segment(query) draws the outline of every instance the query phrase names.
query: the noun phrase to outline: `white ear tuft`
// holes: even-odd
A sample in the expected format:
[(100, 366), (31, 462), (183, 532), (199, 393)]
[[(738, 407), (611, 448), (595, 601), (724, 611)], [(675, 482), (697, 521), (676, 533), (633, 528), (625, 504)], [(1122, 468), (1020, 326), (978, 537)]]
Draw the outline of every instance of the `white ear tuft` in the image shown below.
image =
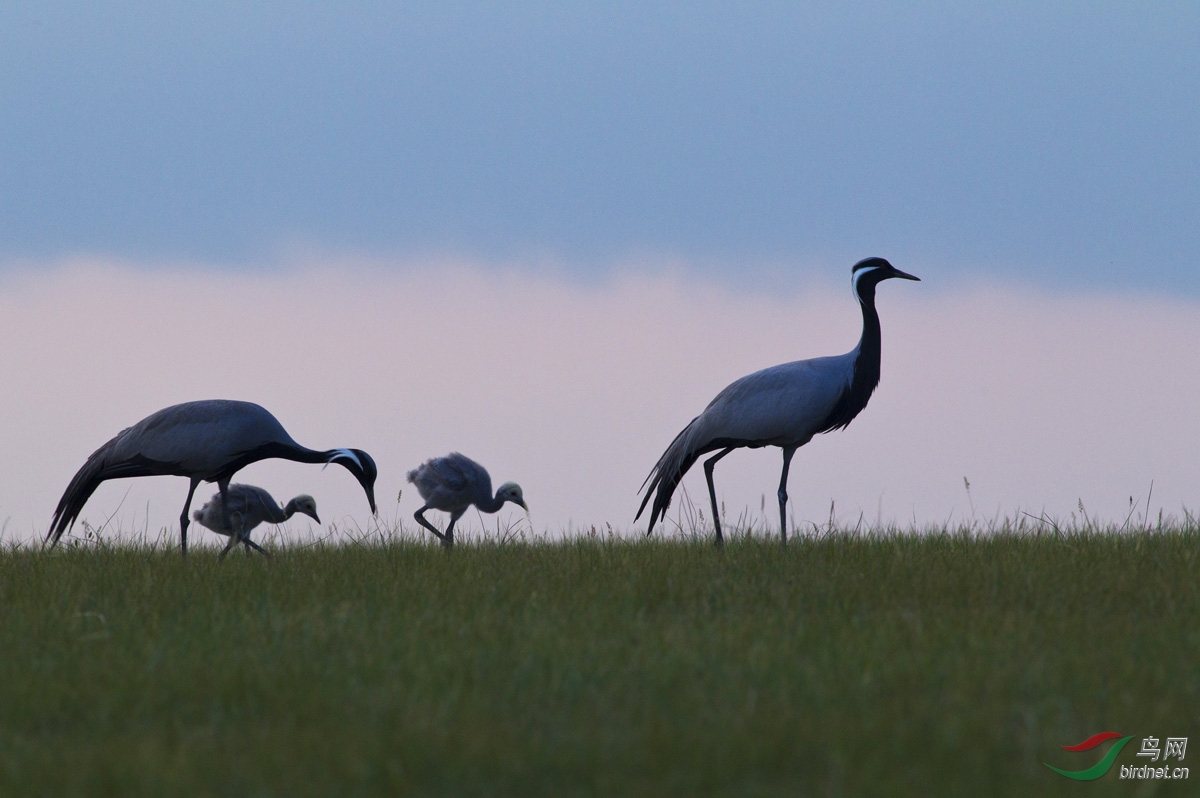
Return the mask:
[(854, 271), (852, 278), (852, 289), (856, 297), (859, 297), (858, 288), (859, 282), (864, 275), (879, 270), (881, 266), (868, 266)]
[(365, 470), (358, 456), (352, 451), (348, 449), (342, 448), (334, 450), (334, 454), (329, 459), (326, 464), (334, 462), (344, 458), (350, 460), (357, 466), (359, 470)]

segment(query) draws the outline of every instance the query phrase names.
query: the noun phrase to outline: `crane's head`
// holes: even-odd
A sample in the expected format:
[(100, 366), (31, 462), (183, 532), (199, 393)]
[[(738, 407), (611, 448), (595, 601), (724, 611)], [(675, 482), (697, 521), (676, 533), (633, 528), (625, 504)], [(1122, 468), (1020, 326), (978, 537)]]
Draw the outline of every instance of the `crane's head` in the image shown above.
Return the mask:
[(351, 472), (364, 488), (373, 515), (377, 511), (374, 495), (374, 486), (377, 476), (377, 467), (371, 456), (361, 449), (335, 449), (327, 463), (338, 463)]
[(877, 257), (870, 257), (860, 261), (852, 267), (852, 284), (856, 295), (860, 300), (865, 302), (873, 299), (875, 287), (884, 280), (892, 278), (899, 278), (908, 280), (919, 281), (919, 278), (899, 270), (892, 266), (887, 260)]
[(512, 502), (520, 506), (528, 512), (528, 507), (523, 498), (523, 492), (520, 486), (514, 482), (506, 482), (501, 485), (497, 491), (496, 497), (504, 501)]
[(294, 512), (302, 513), (310, 517), (320, 524), (321, 522), (318, 516), (315, 499), (311, 496), (306, 494), (302, 494), (289, 501), (289, 505)]

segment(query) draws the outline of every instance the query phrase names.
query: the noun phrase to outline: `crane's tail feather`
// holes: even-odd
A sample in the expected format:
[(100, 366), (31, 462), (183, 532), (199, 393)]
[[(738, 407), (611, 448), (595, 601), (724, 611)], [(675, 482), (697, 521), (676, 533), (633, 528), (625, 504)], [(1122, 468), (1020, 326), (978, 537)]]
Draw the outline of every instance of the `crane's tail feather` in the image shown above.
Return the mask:
[(666, 512), (669, 508), (674, 492), (685, 474), (698, 458), (699, 453), (693, 453), (673, 468), (660, 470), (656, 467), (656, 471), (635, 517), (635, 522), (640, 517), (652, 498), (654, 499), (646, 535), (651, 535), (656, 524), (661, 519), (665, 519)]
[(652, 499), (654, 499), (647, 530), (647, 536), (651, 535), (657, 522), (664, 518), (676, 488), (686, 473), (706, 449), (702, 448), (693, 449), (691, 435), (695, 422), (695, 420), (680, 432), (666, 449), (645, 480), (640, 490), (644, 490), (645, 494), (634, 520), (639, 519)]
[(140, 457), (129, 461), (110, 464), (107, 459), (120, 436), (117, 436), (95, 451), (73, 477), (57, 505), (46, 538), (51, 547), (55, 546), (63, 534), (72, 528), (87, 501), (101, 483), (107, 480), (117, 478), (156, 475), (164, 472), (160, 469), (156, 469), (153, 462)]

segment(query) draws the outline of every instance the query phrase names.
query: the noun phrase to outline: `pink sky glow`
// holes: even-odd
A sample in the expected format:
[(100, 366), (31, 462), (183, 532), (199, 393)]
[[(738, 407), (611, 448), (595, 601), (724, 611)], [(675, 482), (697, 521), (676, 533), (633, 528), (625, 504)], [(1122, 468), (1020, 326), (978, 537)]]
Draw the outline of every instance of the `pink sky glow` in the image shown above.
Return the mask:
[[(419, 501), (403, 475), (425, 458), (458, 449), (488, 466), (494, 482), (519, 481), (531, 506), (533, 529), (553, 535), (607, 524), (629, 534), (643, 478), (670, 440), (727, 382), (778, 362), (849, 351), (857, 341), (861, 320), (848, 287), (849, 263), (842, 279), (766, 294), (627, 271), (607, 281), (583, 286), (555, 276), (457, 261), (393, 264), (322, 256), (286, 269), (242, 275), (208, 270), (165, 270), (85, 258), (0, 271), (0, 401), (5, 421), (0, 467), (0, 517), (6, 541), (41, 538), (62, 490), (89, 453), (124, 427), (168, 404), (200, 398), (239, 398), (263, 403), (305, 446), (358, 446), (373, 454), (381, 470), (376, 489), (383, 520), (401, 518), (409, 531)], [(1152, 482), (1151, 515), (1195, 509), (1200, 482), (1200, 369), (1193, 350), (1200, 335), (1200, 305), (1151, 296), (1047, 295), (1023, 287), (979, 283), (952, 287), (898, 281), (881, 286), (878, 303), (883, 327), (883, 379), (869, 406), (847, 430), (818, 437), (795, 455), (789, 486), (794, 524), (826, 523), (832, 502), (840, 523), (896, 523), (904, 528), (1030, 513), (1068, 521), (1081, 501), (1089, 515), (1121, 523), (1135, 500), (1140, 518)], [(281, 501), (304, 491), (316, 496), (323, 521), (368, 530), (372, 522), (360, 488), (345, 471), (287, 463), (258, 463), (237, 478), (268, 488)], [(92, 498), (80, 518), (134, 530), (176, 527), (187, 481), (166, 477), (108, 482)], [(777, 449), (735, 452), (717, 466), (717, 487), (730, 521), (746, 513), (775, 527), (774, 492), (781, 460)], [(706, 508), (703, 474), (697, 466), (684, 482), (693, 502)], [(305, 518), (286, 527), (285, 538), (317, 534)], [(470, 512), (461, 523), (465, 532), (480, 529), (480, 516)], [(193, 541), (216, 542), (216, 536), (194, 528)], [(206, 484), (197, 491), (197, 507), (214, 489)], [(920, 276), (920, 264), (895, 264)], [(501, 523), (524, 517), (504, 511)]]

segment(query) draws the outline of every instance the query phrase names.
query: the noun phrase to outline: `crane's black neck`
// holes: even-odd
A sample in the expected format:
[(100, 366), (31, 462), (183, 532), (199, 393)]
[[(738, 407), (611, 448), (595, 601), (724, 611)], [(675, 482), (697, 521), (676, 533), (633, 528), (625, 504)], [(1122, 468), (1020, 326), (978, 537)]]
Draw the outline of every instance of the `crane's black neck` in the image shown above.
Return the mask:
[(323, 452), (309, 449), (294, 443), (272, 441), (260, 445), (246, 451), (231, 461), (222, 472), (210, 481), (216, 481), (220, 478), (229, 479), (242, 468), (252, 463), (267, 459), (284, 459), (304, 463), (328, 463), (336, 453), (335, 449)]
[(849, 386), (839, 398), (830, 414), (820, 427), (819, 432), (826, 432), (846, 427), (866, 406), (880, 379), (881, 347), (881, 329), (875, 305), (875, 292), (876, 282), (867, 277), (856, 282), (855, 289), (863, 315), (863, 331), (858, 345), (854, 351), (853, 375)]

